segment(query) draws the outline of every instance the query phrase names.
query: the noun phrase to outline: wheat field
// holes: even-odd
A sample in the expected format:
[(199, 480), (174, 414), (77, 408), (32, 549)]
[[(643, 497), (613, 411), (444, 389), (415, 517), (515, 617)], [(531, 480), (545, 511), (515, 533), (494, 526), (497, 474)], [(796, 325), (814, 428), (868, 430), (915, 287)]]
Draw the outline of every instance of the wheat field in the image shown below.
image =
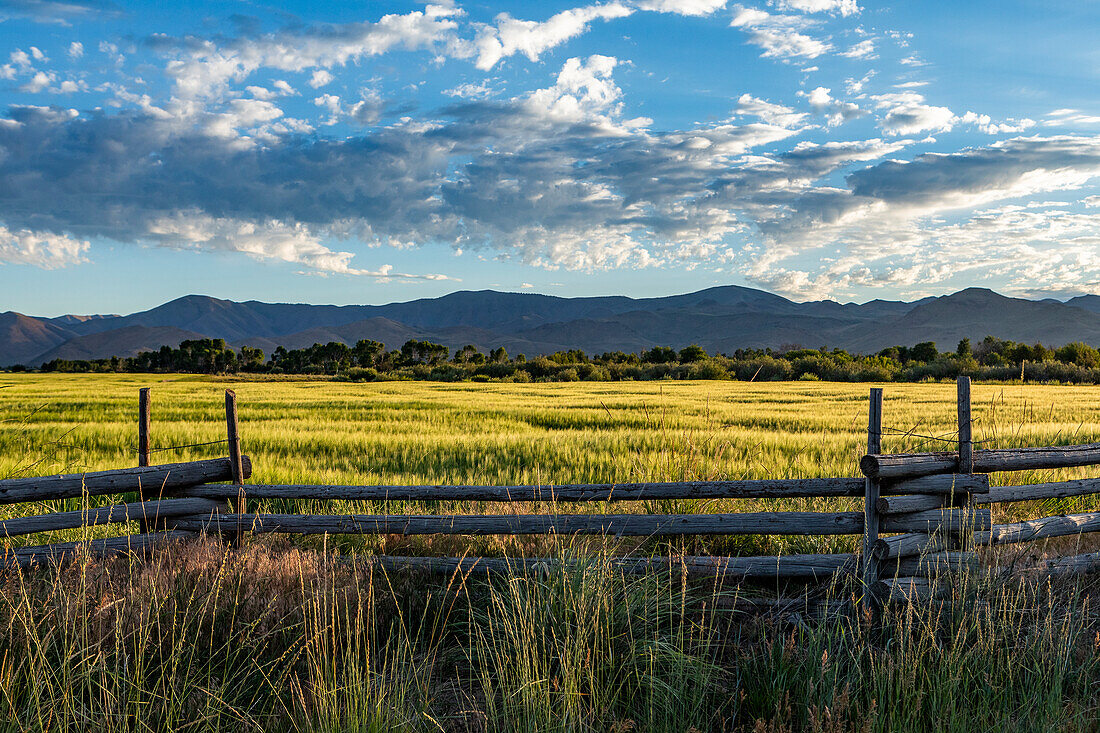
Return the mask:
[[(745, 616), (737, 598), (776, 591), (691, 582), (674, 571), (627, 578), (604, 560), (620, 545), (541, 538), (264, 538), (234, 548), (209, 540), (175, 546), (147, 560), (119, 559), (3, 576), (0, 595), (0, 731), (214, 730), (659, 732), (754, 731), (1093, 730), (1097, 713), (1093, 692), (1100, 669), (1100, 626), (1092, 581), (1024, 584), (985, 575), (952, 580), (950, 606), (888, 608), (879, 624), (845, 613), (809, 623), (797, 613)], [(854, 475), (865, 436), (867, 385), (824, 383), (661, 382), (512, 384), (350, 383), (322, 380), (241, 380), (168, 375), (1, 375), (0, 477), (118, 468), (135, 464), (137, 388), (153, 387), (153, 449), (224, 438), (223, 389), (238, 394), (243, 446), (255, 464), (254, 483), (552, 483)], [(1100, 388), (980, 383), (974, 387), (975, 438), (988, 448), (1100, 441)], [(884, 413), (886, 451), (921, 450), (948, 446), (955, 424), (954, 384), (888, 385)], [(586, 556), (584, 565), (518, 571), (495, 580), (379, 571), (349, 558), (373, 553)], [(759, 537), (646, 541), (630, 550), (660, 555), (688, 551), (738, 554), (852, 549), (856, 539)], [(390, 505), (294, 502), (295, 506), (260, 505), (256, 509), (344, 513), (355, 511), (604, 511), (608, 505), (509, 507), (467, 502)], [(635, 502), (629, 511), (735, 511), (761, 505), (815, 509), (859, 502), (792, 499), (782, 502)], [(1094, 499), (996, 507), (994, 519), (1094, 508)], [(116, 525), (7, 540), (29, 543), (134, 531), (132, 526)], [(153, 463), (222, 456), (224, 445), (154, 452)], [(1090, 475), (1088, 468), (993, 477), (1018, 483)], [(80, 506), (72, 501), (3, 507), (10, 516)]]

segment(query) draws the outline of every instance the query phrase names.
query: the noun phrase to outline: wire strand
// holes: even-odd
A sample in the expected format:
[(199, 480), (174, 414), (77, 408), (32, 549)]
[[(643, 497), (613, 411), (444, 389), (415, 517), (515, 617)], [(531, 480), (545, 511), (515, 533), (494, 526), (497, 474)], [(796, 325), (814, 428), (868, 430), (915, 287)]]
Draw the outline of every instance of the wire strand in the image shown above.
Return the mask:
[[(180, 450), (188, 448), (199, 447), (220, 444), (229, 442), (228, 439), (222, 439), (220, 440), (191, 444), (171, 446), (149, 450), (148, 453), (154, 453), (167, 451)], [(133, 448), (132, 452), (140, 452), (139, 448)]]
[[(940, 436), (933, 436), (916, 433), (906, 430), (901, 430), (889, 427), (882, 427), (881, 431), (886, 434), (910, 437), (921, 438), (926, 440), (939, 441), (949, 443), (958, 443), (958, 438), (949, 436), (957, 436), (958, 432), (954, 431), (950, 433), (946, 433)], [(983, 444), (991, 441), (981, 440), (972, 440), (971, 444)]]

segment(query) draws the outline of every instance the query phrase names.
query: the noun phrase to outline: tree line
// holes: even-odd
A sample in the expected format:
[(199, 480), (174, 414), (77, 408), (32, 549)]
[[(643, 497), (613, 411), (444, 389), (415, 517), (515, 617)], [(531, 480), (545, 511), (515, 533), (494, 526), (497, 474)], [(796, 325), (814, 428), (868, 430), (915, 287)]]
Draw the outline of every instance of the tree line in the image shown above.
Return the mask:
[(618, 351), (589, 355), (577, 348), (528, 359), (522, 353), (512, 358), (502, 346), (485, 353), (470, 344), (452, 353), (446, 346), (428, 341), (409, 340), (398, 349), (388, 350), (382, 342), (361, 339), (355, 345), (333, 342), (297, 349), (276, 348), (268, 358), (261, 349), (245, 346), (235, 350), (222, 339), (190, 340), (132, 356), (90, 360), (55, 359), (40, 366), (42, 372), (96, 372), (329, 375), (343, 380), (414, 379), (442, 381), (602, 381), (672, 379), (733, 379), (745, 381), (810, 380), (843, 381), (919, 381), (968, 375), (979, 379), (1100, 383), (1100, 351), (1080, 341), (1053, 348), (1038, 344), (1030, 345), (988, 336), (977, 344), (963, 338), (954, 351), (940, 352), (933, 341), (887, 348), (870, 355), (854, 354), (842, 349), (738, 349), (730, 353), (711, 354), (696, 344), (677, 350), (660, 345), (634, 354)]

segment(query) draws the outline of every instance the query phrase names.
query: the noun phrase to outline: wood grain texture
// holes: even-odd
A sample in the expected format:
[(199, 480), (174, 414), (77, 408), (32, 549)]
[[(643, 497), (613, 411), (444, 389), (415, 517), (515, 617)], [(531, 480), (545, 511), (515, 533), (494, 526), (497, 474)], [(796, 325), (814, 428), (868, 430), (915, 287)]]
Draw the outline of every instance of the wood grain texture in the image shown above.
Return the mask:
[[(233, 480), (232, 466), (228, 457), (208, 460), (54, 476), (0, 480), (0, 504), (71, 498), (82, 496), (134, 492), (144, 492), (146, 496), (157, 496), (187, 487), (211, 482)], [(247, 456), (242, 456), (241, 465), (246, 479), (251, 473), (251, 463)]]
[(990, 510), (983, 508), (947, 508), (945, 509), (934, 509), (900, 515), (889, 515), (882, 520), (882, 528), (884, 532), (923, 532), (927, 533), (940, 532), (955, 533), (988, 530), (992, 524)]
[(983, 543), (994, 545), (1012, 544), (1056, 537), (1070, 536), (1085, 533), (1100, 531), (1100, 512), (1087, 513), (1046, 517), (1014, 523), (993, 525), (988, 533), (988, 538), (982, 538)]
[(192, 533), (184, 532), (167, 531), (79, 542), (57, 543), (49, 545), (24, 547), (0, 552), (0, 565), (8, 567), (23, 567), (61, 563), (68, 561), (85, 554), (92, 557), (131, 553), (142, 554), (172, 542), (193, 537)]
[[(856, 557), (851, 554), (730, 557), (691, 556), (662, 558), (611, 558), (606, 561), (608, 565), (624, 573), (643, 574), (658, 572), (686, 573), (690, 577), (704, 577), (721, 576), (739, 579), (766, 579), (825, 580), (839, 573), (854, 570)], [(391, 570), (419, 569), (435, 573), (470, 573), (507, 574), (547, 572), (565, 567), (580, 567), (593, 564), (593, 560), (581, 558), (566, 561), (556, 558), (496, 558), (458, 557), (438, 558), (387, 556), (375, 556), (356, 560)]]
[(1040, 500), (1072, 497), (1100, 493), (1100, 479), (1093, 478), (1069, 481), (1011, 486), (1003, 486), (991, 487), (988, 494), (975, 497), (975, 504), (988, 504), (1008, 502)]
[[(485, 486), (473, 485), (370, 485), (350, 486), (303, 484), (248, 484), (247, 495), (254, 499), (282, 499), (400, 501), (540, 501), (544, 502), (619, 501), (661, 499), (776, 498), (857, 497), (863, 495), (865, 479), (861, 477), (831, 478), (650, 483)], [(227, 485), (193, 486), (180, 491), (178, 495), (225, 499), (236, 498), (235, 487)]]
[(178, 529), (226, 533), (234, 531), (238, 523), (247, 531), (310, 534), (388, 534), (411, 535), (434, 534), (495, 535), (531, 534), (604, 534), (624, 536), (656, 536), (702, 534), (731, 535), (764, 534), (820, 535), (861, 534), (863, 527), (863, 515), (856, 512), (819, 513), (807, 512), (759, 512), (755, 513), (672, 515), (631, 514), (550, 515), (327, 515), (267, 514), (223, 515), (177, 519), (174, 524)]
[[(977, 473), (991, 473), (1005, 471), (1049, 469), (1086, 466), (1100, 464), (1100, 444), (1038, 447), (974, 451), (974, 463), (973, 470)], [(952, 452), (932, 453), (865, 455), (860, 462), (860, 469), (868, 477), (883, 479), (912, 477), (942, 473), (959, 473), (959, 459), (957, 454)]]
[(25, 535), (34, 533), (134, 521), (142, 522), (148, 525), (155, 525), (158, 519), (212, 512), (220, 506), (220, 502), (197, 498), (154, 500), (145, 502), (113, 505), (82, 510), (0, 520), (0, 537)]

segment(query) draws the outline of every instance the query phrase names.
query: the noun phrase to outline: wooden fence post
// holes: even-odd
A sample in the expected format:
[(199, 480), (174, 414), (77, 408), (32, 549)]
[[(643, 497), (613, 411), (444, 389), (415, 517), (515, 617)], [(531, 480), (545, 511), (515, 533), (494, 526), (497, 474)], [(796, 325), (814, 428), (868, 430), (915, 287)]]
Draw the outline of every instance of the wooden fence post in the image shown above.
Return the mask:
[[(879, 538), (879, 520), (878, 501), (880, 497), (880, 482), (869, 477), (865, 479), (865, 495), (863, 553), (864, 607), (872, 611), (877, 605), (874, 596), (874, 588), (879, 579), (880, 563), (871, 550)], [(881, 454), (883, 392), (883, 388), (871, 388), (869, 398), (867, 446), (868, 454)]]
[[(238, 427), (238, 416), (235, 391), (227, 389), (225, 393), (225, 404), (229, 457), (232, 468), (234, 482), (237, 486), (237, 497), (234, 506), (234, 513), (238, 515), (245, 514), (247, 510), (245, 496), (241, 446)], [(242, 529), (238, 521), (237, 531), (233, 538), (234, 543), (240, 542), (242, 535)]]
[[(151, 418), (151, 391), (149, 387), (139, 389), (138, 446), (138, 467), (146, 467), (150, 465), (150, 440)], [(139, 522), (139, 533), (145, 533), (151, 530), (148, 523), (143, 517)], [(147, 498), (144, 485), (139, 492), (139, 501), (145, 502)]]
[(139, 390), (139, 411), (138, 434), (138, 463), (139, 467), (149, 466), (151, 414), (150, 397), (150, 388), (146, 387)]
[[(971, 392), (971, 379), (967, 376), (960, 376), (957, 380), (957, 409), (958, 431), (959, 474), (969, 475), (974, 473), (974, 461), (972, 431)], [(961, 535), (958, 539), (957, 544), (961, 545), (961, 549), (968, 551), (974, 549), (974, 531), (972, 521), (970, 532)], [(962, 492), (955, 498), (954, 505), (958, 507), (974, 508), (971, 492)]]
[(974, 467), (971, 408), (971, 381), (969, 376), (960, 376), (957, 380), (957, 406), (958, 428), (959, 474), (972, 474)]

